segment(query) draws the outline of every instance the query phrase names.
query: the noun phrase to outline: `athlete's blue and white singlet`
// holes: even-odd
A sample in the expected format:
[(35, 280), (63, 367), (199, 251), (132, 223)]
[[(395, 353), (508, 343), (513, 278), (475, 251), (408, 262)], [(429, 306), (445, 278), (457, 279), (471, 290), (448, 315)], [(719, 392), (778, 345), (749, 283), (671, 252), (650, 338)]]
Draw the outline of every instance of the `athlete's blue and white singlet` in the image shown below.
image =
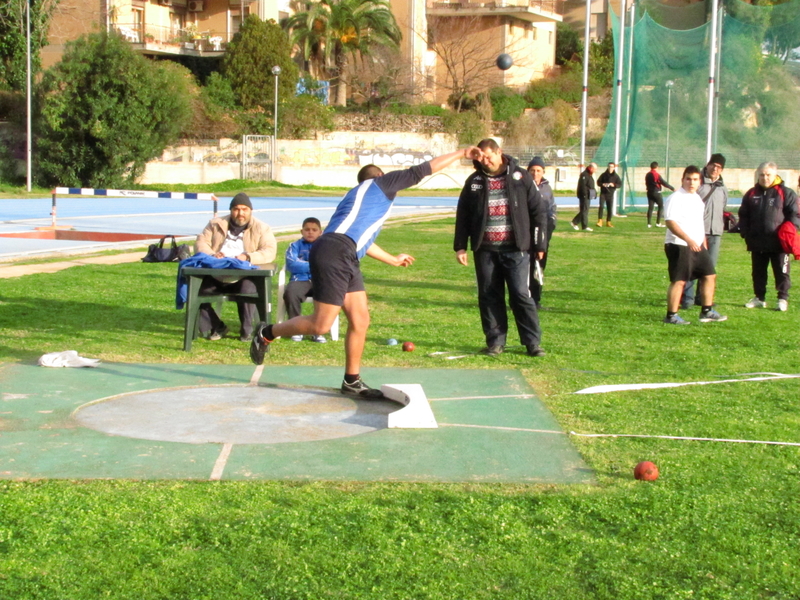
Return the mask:
[(383, 224), (390, 213), (397, 192), (417, 184), (425, 177), (431, 174), (430, 162), (426, 162), (407, 169), (394, 171), (373, 179), (366, 180), (346, 194), (337, 207), (323, 234), (334, 233), (344, 234), (356, 243), (357, 256), (360, 261), (376, 238)]

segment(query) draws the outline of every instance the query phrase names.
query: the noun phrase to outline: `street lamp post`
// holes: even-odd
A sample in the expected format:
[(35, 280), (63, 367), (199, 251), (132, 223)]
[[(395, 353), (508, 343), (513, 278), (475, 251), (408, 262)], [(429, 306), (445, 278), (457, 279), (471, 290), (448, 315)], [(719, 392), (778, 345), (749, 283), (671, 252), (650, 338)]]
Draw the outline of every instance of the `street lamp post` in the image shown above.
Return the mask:
[(665, 155), (666, 178), (669, 182), (669, 167), (670, 131), (671, 102), (671, 93), (675, 82), (672, 80), (668, 80), (665, 84), (668, 90), (667, 124), (666, 133), (666, 150)]
[(272, 67), (271, 71), (275, 78), (274, 111), (274, 125), (273, 148), (271, 160), (271, 180), (275, 178), (274, 168), (276, 159), (278, 126), (278, 79), (281, 72), (281, 67), (277, 65)]

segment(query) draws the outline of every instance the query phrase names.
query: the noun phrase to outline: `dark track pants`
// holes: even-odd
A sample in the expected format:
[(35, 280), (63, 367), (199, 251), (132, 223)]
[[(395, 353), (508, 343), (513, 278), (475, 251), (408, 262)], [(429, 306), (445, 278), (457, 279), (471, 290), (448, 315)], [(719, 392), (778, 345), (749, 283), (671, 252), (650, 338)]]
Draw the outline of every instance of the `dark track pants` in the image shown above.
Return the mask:
[(589, 211), (591, 199), (587, 197), (588, 198), (579, 198), (579, 212), (572, 220), (572, 225), (579, 225), (583, 229), (588, 228)]
[(473, 253), (478, 286), (478, 299), (482, 325), (486, 340), (487, 346), (505, 345), (508, 331), (508, 320), (504, 289), (508, 288), (509, 301), (515, 320), (522, 345), (540, 345), (541, 333), (536, 305), (529, 289), (529, 280), (530, 258), (528, 252), (498, 252), (479, 250)]
[(302, 303), (307, 297), (311, 296), (313, 291), (311, 279), (306, 281), (291, 281), (287, 283), (284, 289), (284, 301), (286, 308), (287, 318), (290, 319), (300, 315), (302, 311)]
[(656, 223), (661, 223), (664, 204), (661, 192), (648, 192), (647, 195), (648, 206), (647, 217), (647, 222), (649, 226), (651, 222), (654, 205), (657, 205), (657, 212)]
[(752, 251), (751, 256), (752, 275), (754, 295), (762, 300), (766, 299), (768, 272), (767, 268), (771, 263), (778, 298), (788, 300), (791, 285), (790, 274), (790, 255), (783, 253), (773, 253)]
[[(224, 283), (210, 276), (205, 276), (200, 288), (200, 295), (209, 294), (236, 293), (258, 293), (255, 284), (251, 279), (244, 279), (231, 283)], [(224, 323), (214, 310), (210, 303), (202, 303), (199, 310), (199, 330), (202, 336), (206, 336), (214, 332), (221, 332), (225, 326)], [(240, 337), (251, 337), (253, 319), (257, 312), (256, 303), (237, 302), (237, 306), (240, 323)]]
[(611, 221), (613, 214), (612, 210), (613, 206), (614, 194), (610, 195), (600, 194), (599, 201), (598, 220), (603, 220), (603, 212), (605, 207), (607, 216), (606, 219), (607, 221)]

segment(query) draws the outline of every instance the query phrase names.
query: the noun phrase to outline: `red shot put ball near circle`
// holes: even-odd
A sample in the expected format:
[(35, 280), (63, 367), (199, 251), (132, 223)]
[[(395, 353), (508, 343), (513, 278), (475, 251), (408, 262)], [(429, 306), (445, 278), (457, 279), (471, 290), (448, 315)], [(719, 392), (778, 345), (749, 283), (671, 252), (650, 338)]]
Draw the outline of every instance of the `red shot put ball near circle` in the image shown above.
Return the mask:
[(402, 350), (406, 352), (409, 352), (414, 351), (415, 347), (414, 343), (412, 342), (404, 342), (402, 346)]
[(654, 481), (658, 479), (659, 475), (658, 467), (653, 463), (649, 461), (642, 461), (635, 466), (634, 473), (635, 480)]

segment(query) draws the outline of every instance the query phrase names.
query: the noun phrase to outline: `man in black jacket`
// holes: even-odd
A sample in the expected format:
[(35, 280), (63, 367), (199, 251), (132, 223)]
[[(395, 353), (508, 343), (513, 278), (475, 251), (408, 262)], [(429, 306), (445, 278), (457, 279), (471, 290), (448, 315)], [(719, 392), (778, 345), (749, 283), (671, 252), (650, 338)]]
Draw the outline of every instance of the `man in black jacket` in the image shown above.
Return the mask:
[(614, 196), (617, 189), (621, 187), (623, 181), (615, 171), (617, 165), (613, 162), (608, 162), (607, 169), (596, 181), (600, 188), (600, 194), (597, 227), (603, 227), (603, 212), (605, 206), (606, 212), (606, 226), (612, 229), (613, 206)]
[(800, 228), (797, 197), (793, 191), (785, 186), (777, 173), (777, 166), (771, 162), (761, 163), (757, 170), (758, 183), (743, 196), (739, 212), (739, 221), (740, 235), (745, 239), (748, 250), (751, 254), (751, 270), (755, 297), (744, 305), (748, 308), (766, 308), (767, 267), (771, 264), (778, 298), (776, 310), (787, 311), (790, 286), (790, 256), (784, 250), (778, 237), (778, 228), (786, 221), (793, 223), (796, 228)]
[(529, 289), (530, 250), (542, 259), (546, 250), (547, 210), (529, 174), (512, 157), (505, 155), (493, 139), (484, 139), (477, 145), (483, 152), (482, 159), (474, 161), (475, 171), (466, 181), (459, 198), (456, 219), (454, 247), (458, 264), (468, 265), (467, 246), (471, 246), (477, 276), (479, 308), (487, 346), (482, 352), (493, 357), (504, 351), (508, 329), (505, 288), (509, 289), (509, 301), (517, 326), (521, 341), (530, 356), (543, 356), (546, 352), (540, 347), (541, 333), (536, 306)]
[(579, 203), (579, 213), (571, 220), (572, 227), (576, 230), (593, 231), (588, 225), (590, 203), (592, 199), (596, 197), (596, 192), (595, 181), (593, 175), (597, 169), (596, 163), (590, 163), (584, 171), (580, 174), (576, 191)]

